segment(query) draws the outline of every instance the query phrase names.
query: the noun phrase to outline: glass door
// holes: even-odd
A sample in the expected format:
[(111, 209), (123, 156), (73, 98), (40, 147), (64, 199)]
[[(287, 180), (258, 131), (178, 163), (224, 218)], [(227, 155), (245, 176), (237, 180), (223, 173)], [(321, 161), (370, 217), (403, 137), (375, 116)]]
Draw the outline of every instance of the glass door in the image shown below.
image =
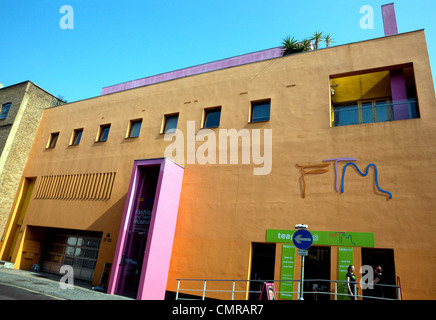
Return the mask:
[(126, 244), (123, 250), (123, 254), (121, 259), (120, 276), (116, 293), (120, 295), (136, 298), (140, 280), (143, 261), (146, 248), (148, 235), (152, 214), (155, 195), (160, 166), (140, 168), (138, 188), (135, 192), (135, 202), (130, 215), (129, 227)]

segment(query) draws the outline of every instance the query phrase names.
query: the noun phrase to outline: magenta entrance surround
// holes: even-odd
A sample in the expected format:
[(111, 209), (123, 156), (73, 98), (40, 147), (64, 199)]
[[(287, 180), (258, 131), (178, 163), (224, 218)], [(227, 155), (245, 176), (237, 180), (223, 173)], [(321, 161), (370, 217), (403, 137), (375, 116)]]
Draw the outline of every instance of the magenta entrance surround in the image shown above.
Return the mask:
[(123, 255), (129, 252), (132, 241), (128, 241), (128, 237), (132, 230), (133, 218), (137, 219), (135, 211), (135, 203), (145, 200), (136, 198), (141, 197), (140, 192), (147, 183), (147, 174), (143, 174), (145, 169), (156, 173), (157, 182), (154, 197), (151, 201), (152, 211), (149, 220), (148, 236), (143, 237), (145, 250), (140, 253), (139, 257), (144, 259), (138, 262), (141, 266), (139, 278), (134, 280), (137, 287), (136, 300), (164, 300), (167, 281), (178, 211), (184, 168), (166, 158), (144, 160), (135, 160), (134, 163), (119, 234), (108, 289), (108, 294), (119, 294), (120, 288), (124, 285), (126, 274), (131, 269), (123, 269), (124, 259)]

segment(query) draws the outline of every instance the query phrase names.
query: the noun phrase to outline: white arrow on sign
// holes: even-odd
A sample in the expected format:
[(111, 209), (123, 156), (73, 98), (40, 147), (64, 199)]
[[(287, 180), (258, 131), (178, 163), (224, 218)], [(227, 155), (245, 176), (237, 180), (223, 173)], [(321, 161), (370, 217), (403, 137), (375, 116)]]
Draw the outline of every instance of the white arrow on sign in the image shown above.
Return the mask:
[(309, 238), (302, 238), (302, 235), (300, 234), (298, 235), (296, 235), (298, 236), (293, 239), (299, 244), (301, 244), (302, 241), (309, 241), (309, 242), (313, 240)]

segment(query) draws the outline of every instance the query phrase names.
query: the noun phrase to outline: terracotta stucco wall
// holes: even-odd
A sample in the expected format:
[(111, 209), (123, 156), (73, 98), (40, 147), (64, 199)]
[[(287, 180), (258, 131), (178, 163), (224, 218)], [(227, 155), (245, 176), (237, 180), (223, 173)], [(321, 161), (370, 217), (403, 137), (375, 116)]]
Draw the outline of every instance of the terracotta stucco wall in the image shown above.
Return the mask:
[[(375, 248), (394, 248), (396, 274), (401, 277), (404, 299), (436, 298), (436, 282), (426, 274), (436, 263), (433, 209), (436, 148), (433, 142), (436, 103), (424, 31), (404, 34), (304, 53), (198, 75), (107, 95), (54, 108), (45, 111), (24, 173), (24, 177), (37, 176), (36, 191), (40, 176), (108, 172), (117, 172), (111, 198), (105, 201), (45, 200), (31, 200), (26, 215), (24, 225), (94, 230), (112, 234), (113, 241), (101, 245), (94, 282), (99, 279), (104, 263), (112, 260), (134, 159), (162, 158), (169, 143), (160, 132), (163, 114), (179, 112), (178, 127), (187, 138), (188, 121), (195, 121), (194, 135), (205, 135), (200, 128), (204, 108), (222, 106), (220, 127), (212, 130), (218, 138), (219, 129), (249, 130), (251, 138), (254, 129), (260, 129), (262, 153), (265, 129), (272, 129), (272, 171), (266, 175), (254, 175), (252, 169), (263, 165), (253, 164), (221, 164), (185, 164), (180, 204), (167, 290), (176, 291), (176, 278), (247, 279), (249, 274), (251, 242), (265, 242), (265, 229), (288, 229), (299, 223), (307, 223), (312, 230), (327, 231), (374, 232)], [(409, 120), (338, 127), (330, 127), (330, 76), (410, 63), (413, 67), (421, 118)], [(337, 157), (354, 157), (361, 171), (372, 162), (378, 167), (380, 186), (393, 194), (393, 200), (374, 189), (372, 172), (365, 179), (351, 170), (347, 172), (345, 194), (335, 192), (334, 166), (330, 165), (326, 174), (306, 176), (307, 190), (303, 200), (298, 164), (318, 164), (323, 160)], [(248, 123), (250, 102), (270, 98), (271, 114), (269, 122)], [(143, 118), (140, 136), (134, 139), (125, 139), (129, 120)], [(99, 125), (111, 123), (108, 142), (94, 143)], [(68, 146), (73, 129), (84, 128), (81, 145)], [(56, 147), (50, 150), (45, 149), (51, 132), (61, 132)], [(205, 142), (197, 141), (195, 151)], [(278, 244), (277, 258), (282, 248)], [(332, 264), (332, 278), (336, 273)], [(276, 259), (276, 271), (280, 262)]]

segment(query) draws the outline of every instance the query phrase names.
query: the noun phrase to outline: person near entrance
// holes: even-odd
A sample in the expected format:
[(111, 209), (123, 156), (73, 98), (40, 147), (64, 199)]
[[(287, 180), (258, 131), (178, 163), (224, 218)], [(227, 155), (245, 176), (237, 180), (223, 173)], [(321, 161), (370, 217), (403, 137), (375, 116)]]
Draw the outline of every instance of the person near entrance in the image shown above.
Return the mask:
[(384, 298), (383, 290), (383, 286), (380, 286), (380, 284), (383, 284), (383, 279), (384, 281), (383, 274), (383, 270), (380, 265), (375, 268), (374, 274), (375, 272), (375, 278), (373, 282), (375, 284), (374, 289), (374, 297)]
[(347, 284), (349, 296), (350, 295), (353, 300), (356, 295), (356, 277), (354, 274), (355, 267), (352, 265), (351, 264), (348, 268), (348, 272), (346, 275)]

